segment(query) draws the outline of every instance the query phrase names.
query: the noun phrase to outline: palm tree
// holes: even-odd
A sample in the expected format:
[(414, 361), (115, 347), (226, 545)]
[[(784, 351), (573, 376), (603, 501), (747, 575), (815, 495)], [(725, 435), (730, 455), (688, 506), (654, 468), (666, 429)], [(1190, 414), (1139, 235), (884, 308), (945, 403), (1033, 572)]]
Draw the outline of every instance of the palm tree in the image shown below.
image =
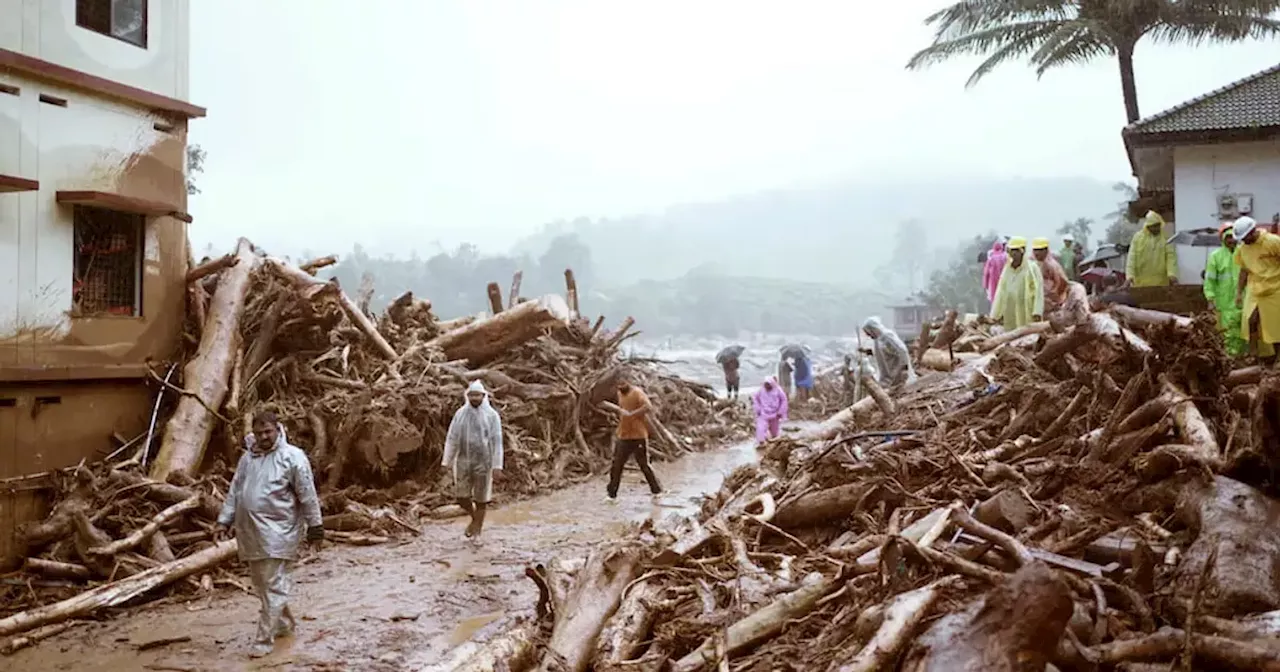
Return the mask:
[(971, 75), (965, 86), (972, 86), (999, 64), (1025, 56), (1035, 68), (1038, 76), (1055, 67), (1085, 62), (1102, 56), (1115, 57), (1119, 64), (1122, 92), (1129, 124), (1140, 118), (1133, 64), (1135, 46), (1147, 35), (1157, 42), (1195, 44), (1206, 42), (1230, 42), (1280, 36), (1280, 22), (1270, 17), (1280, 9), (1280, 0), (962, 0), (929, 16), (924, 23), (935, 28), (934, 44), (912, 56), (907, 69), (917, 69), (961, 55), (979, 55), (987, 57)]

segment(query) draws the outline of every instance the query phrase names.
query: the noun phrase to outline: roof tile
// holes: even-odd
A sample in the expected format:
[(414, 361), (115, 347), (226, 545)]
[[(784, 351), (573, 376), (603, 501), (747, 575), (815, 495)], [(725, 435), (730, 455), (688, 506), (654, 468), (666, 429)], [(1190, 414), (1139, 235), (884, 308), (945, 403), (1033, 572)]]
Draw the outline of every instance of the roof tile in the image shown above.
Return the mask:
[(1261, 127), (1280, 126), (1280, 64), (1129, 125), (1125, 129), (1125, 135), (1146, 135), (1168, 133), (1213, 131)]

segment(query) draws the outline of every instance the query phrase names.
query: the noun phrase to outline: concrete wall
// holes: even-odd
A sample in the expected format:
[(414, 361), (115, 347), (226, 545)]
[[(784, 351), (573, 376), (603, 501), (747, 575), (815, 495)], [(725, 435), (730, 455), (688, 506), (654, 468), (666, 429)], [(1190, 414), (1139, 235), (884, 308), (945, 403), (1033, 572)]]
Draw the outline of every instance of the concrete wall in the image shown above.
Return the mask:
[(1269, 222), (1274, 214), (1280, 211), (1280, 140), (1255, 142), (1177, 147), (1174, 154), (1175, 205), (1178, 229), (1183, 230), (1218, 226), (1217, 207), (1218, 195), (1226, 193), (1253, 193), (1253, 217), (1260, 222)]
[(6, 49), (155, 93), (183, 100), (188, 98), (189, 44), (189, 0), (148, 0), (148, 36), (146, 49), (76, 26), (75, 0), (0, 0), (0, 49)]
[[(20, 88), (18, 96), (0, 93), (0, 173), (39, 180), (39, 191), (0, 194), (0, 365), (83, 365), (136, 363), (170, 355), (179, 335), (185, 305), (182, 279), (187, 262), (185, 223), (171, 217), (149, 217), (146, 224), (141, 317), (72, 318), (73, 210), (55, 201), (57, 190), (101, 191), (170, 204), (180, 211), (185, 210), (186, 122), (163, 119), (111, 99), (0, 72), (0, 83)], [(41, 93), (67, 100), (65, 108), (39, 101)], [(172, 131), (155, 130), (157, 121), (172, 125)]]

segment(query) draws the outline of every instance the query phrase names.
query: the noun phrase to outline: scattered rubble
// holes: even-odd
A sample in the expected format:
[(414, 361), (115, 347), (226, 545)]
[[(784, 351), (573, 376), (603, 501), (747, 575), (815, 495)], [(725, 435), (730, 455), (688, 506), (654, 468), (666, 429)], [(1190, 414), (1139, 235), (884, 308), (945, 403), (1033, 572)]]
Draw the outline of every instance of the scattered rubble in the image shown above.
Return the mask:
[(625, 670), (933, 670), (1130, 669), (1280, 670), (1280, 528), (1274, 476), (1280, 433), (1280, 373), (1233, 373), (1211, 318), (1188, 319), (1149, 311), (1094, 313), (1076, 308), (1071, 314), (1002, 335), (947, 325), (949, 371), (927, 371), (909, 388), (894, 395), (889, 409), (870, 395), (807, 431), (766, 444), (763, 462), (734, 472), (694, 521), (652, 521), (576, 563), (562, 559), (528, 570), (544, 598), (535, 621), (542, 629), (533, 656), (524, 648), (519, 660), (491, 656), (484, 665), (454, 669)]
[[(504, 422), (507, 465), (497, 489), (503, 499), (525, 496), (575, 483), (608, 468), (615, 418), (608, 409), (619, 377), (628, 374), (649, 393), (658, 411), (651, 419), (655, 459), (668, 459), (746, 435), (741, 411), (717, 401), (711, 388), (666, 375), (650, 361), (621, 359), (618, 346), (636, 333), (629, 317), (613, 331), (579, 317), (572, 273), (567, 271), (568, 297), (520, 298), (518, 275), (506, 304), (494, 283), (490, 317), (438, 321), (429, 302), (405, 292), (379, 317), (369, 312), (366, 295), (352, 299), (335, 283), (314, 277), (316, 270), (335, 261), (332, 257), (299, 266), (261, 253), (242, 238), (235, 253), (194, 268), (189, 277), (188, 353), (180, 380), (163, 377), (157, 364), (152, 375), (169, 400), (159, 420), (132, 455), (49, 475), (60, 482), (50, 516), (21, 530), (28, 554), (23, 568), (0, 583), (0, 637), (16, 637), (0, 647), (10, 651), (66, 629), (68, 622), (101, 610), (156, 598), (167, 585), (170, 599), (189, 599), (224, 585), (249, 590), (232, 568), (236, 541), (214, 543), (212, 529), (254, 412), (277, 410), (291, 442), (307, 451), (319, 484), (328, 540), (365, 546), (417, 534), (424, 520), (458, 515), (441, 463), (444, 434), (469, 382), (483, 379)], [(151, 460), (151, 435), (160, 446)]]

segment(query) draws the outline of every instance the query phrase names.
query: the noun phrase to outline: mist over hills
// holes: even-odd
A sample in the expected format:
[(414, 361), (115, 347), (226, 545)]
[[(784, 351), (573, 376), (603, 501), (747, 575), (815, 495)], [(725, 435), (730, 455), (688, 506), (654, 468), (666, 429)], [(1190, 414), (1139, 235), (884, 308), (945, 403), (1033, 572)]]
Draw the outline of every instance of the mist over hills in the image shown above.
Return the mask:
[(626, 286), (641, 280), (677, 279), (690, 272), (821, 282), (858, 287), (877, 285), (876, 270), (888, 261), (900, 222), (917, 219), (927, 233), (919, 247), (928, 267), (962, 241), (993, 229), (1007, 235), (1051, 235), (1060, 224), (1083, 216), (1099, 220), (1116, 209), (1118, 197), (1112, 186), (1115, 181), (1084, 178), (1058, 178), (857, 183), (764, 192), (722, 201), (675, 206), (657, 214), (555, 221), (515, 244), (513, 255), (538, 257), (558, 235), (575, 234), (590, 251), (595, 278), (602, 287)]

